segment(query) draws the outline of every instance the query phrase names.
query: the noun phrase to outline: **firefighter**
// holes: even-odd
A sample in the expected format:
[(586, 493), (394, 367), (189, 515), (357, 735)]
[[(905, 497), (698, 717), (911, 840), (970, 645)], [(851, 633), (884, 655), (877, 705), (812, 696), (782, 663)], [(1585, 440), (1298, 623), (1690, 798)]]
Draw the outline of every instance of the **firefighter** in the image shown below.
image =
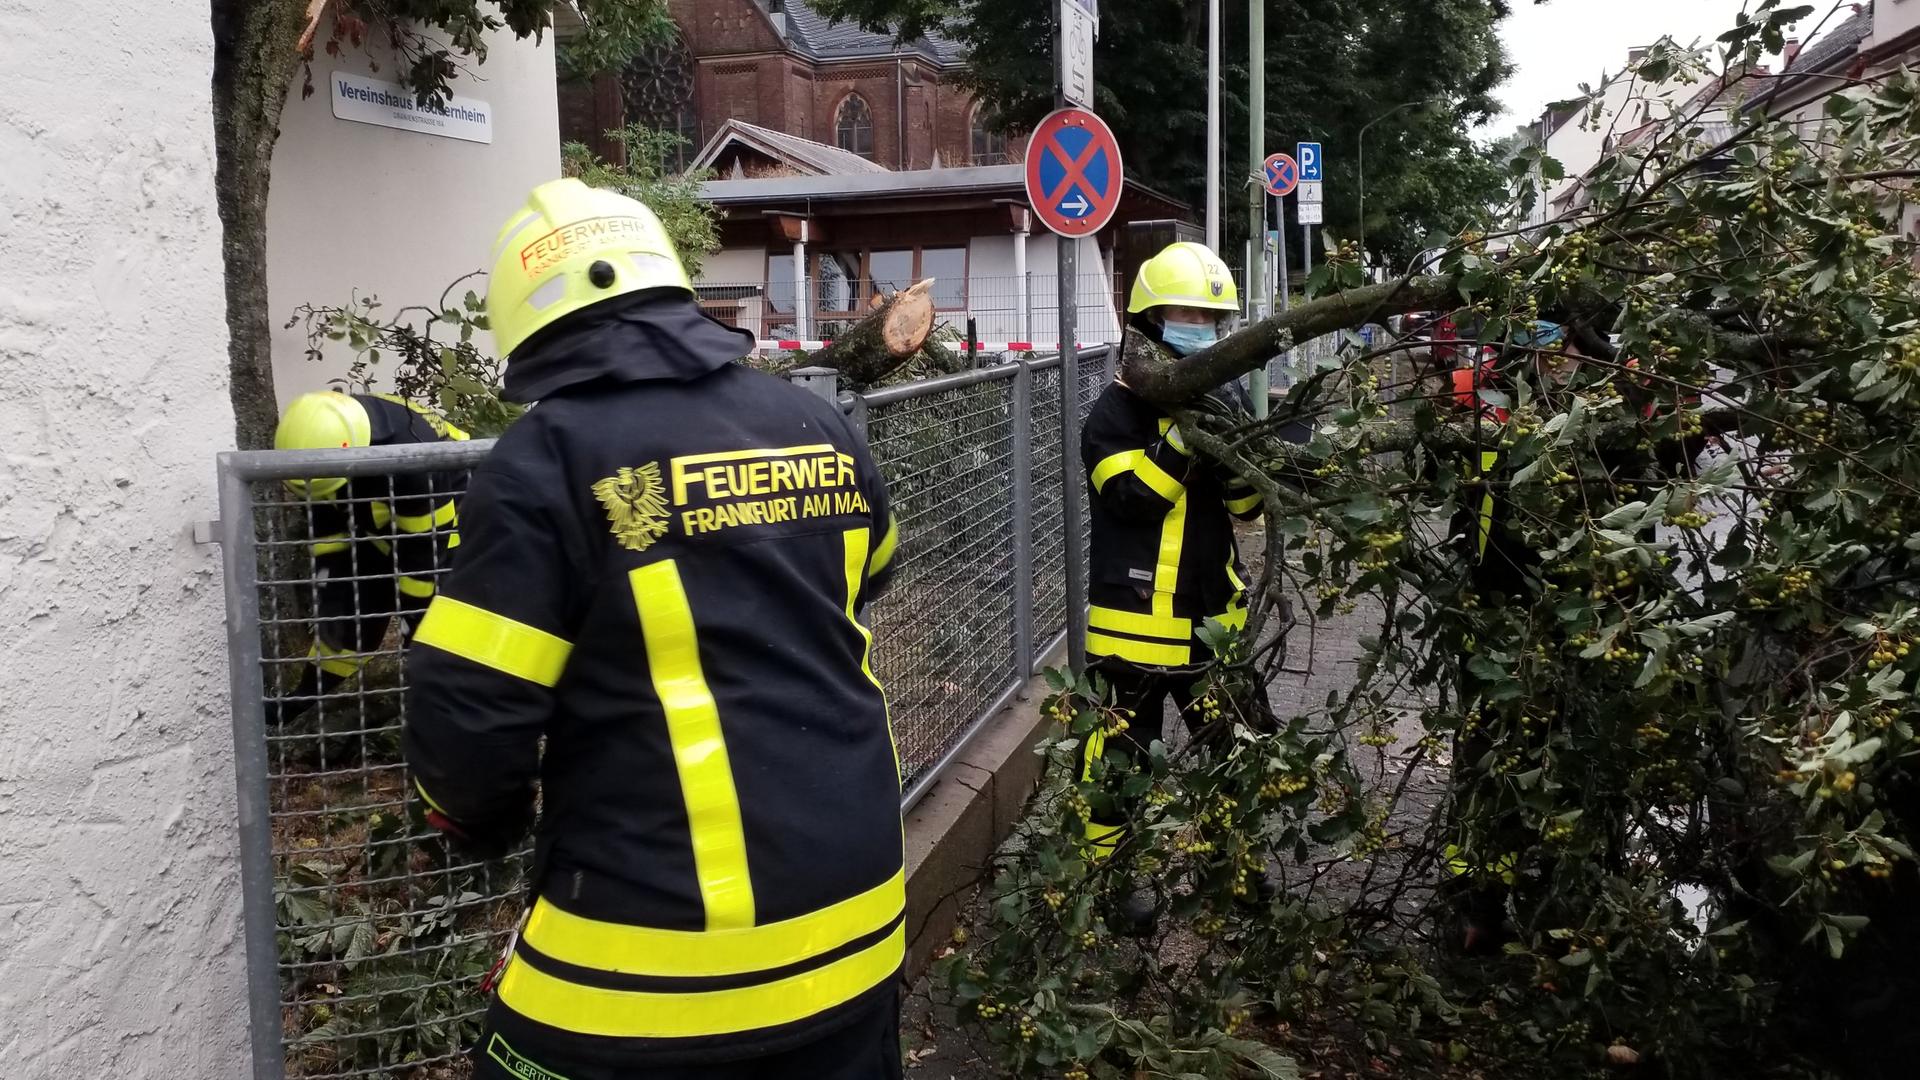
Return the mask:
[[(1118, 709), (1132, 716), (1120, 738), (1111, 742), (1095, 733), (1084, 748), (1088, 773), (1103, 756), (1112, 768), (1143, 760), (1145, 747), (1162, 735), (1166, 702), (1171, 700), (1192, 731), (1205, 725), (1193, 688), (1214, 655), (1199, 633), (1210, 618), (1231, 629), (1244, 627), (1247, 614), (1244, 577), (1233, 534), (1233, 518), (1251, 519), (1259, 515), (1260, 498), (1251, 486), (1218, 464), (1196, 455), (1169, 414), (1116, 379), (1097, 399), (1083, 429), (1081, 452), (1091, 491), (1091, 546), (1087, 648), (1091, 668), (1108, 680)], [(1170, 246), (1142, 265), (1130, 296), (1129, 326), (1178, 355), (1188, 355), (1214, 343), (1238, 311), (1237, 291), (1226, 266), (1205, 246), (1184, 241)], [(1096, 808), (1086, 830), (1096, 856), (1112, 852), (1129, 807), (1115, 803)], [(1125, 930), (1143, 933), (1151, 924), (1151, 904), (1136, 894), (1120, 917)], [(1215, 391), (1216, 405), (1245, 412), (1248, 400), (1236, 381)]]
[[(437, 573), (451, 565), (452, 551), (458, 547), (457, 503), (464, 480), (458, 473), (435, 472), (404, 475), (291, 479), (284, 483), (307, 518), (315, 627), (308, 663), (296, 685), (270, 702), (268, 720), (277, 727), (357, 675), (380, 646), (396, 615), (405, 633), (409, 635), (434, 595)], [(315, 450), (463, 441), (469, 436), (437, 413), (396, 396), (325, 391), (300, 395), (288, 406), (275, 432), (276, 450)]]
[(498, 234), (487, 310), (505, 364), (505, 398), (539, 405), (512, 426), (472, 477), (459, 560), (415, 635), (404, 751), (429, 820), (477, 855), (501, 854), (520, 842), (540, 801), (530, 878), (531, 908), (500, 973), (474, 1062), (482, 1077), (654, 1080), (688, 1077), (811, 1077), (852, 1080), (899, 1076), (897, 977), (903, 960), (905, 891), (898, 763), (863, 608), (884, 588), (897, 543), (885, 488), (862, 438), (833, 403), (740, 363), (754, 337), (706, 317), (662, 224), (642, 203), (568, 179), (540, 185)]

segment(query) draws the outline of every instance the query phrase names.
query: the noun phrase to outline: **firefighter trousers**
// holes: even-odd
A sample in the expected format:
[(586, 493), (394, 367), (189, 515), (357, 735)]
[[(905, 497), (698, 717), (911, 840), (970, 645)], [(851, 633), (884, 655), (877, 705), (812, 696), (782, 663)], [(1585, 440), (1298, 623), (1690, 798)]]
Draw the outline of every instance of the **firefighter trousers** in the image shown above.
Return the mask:
[(843, 1027), (810, 1042), (766, 1055), (736, 1060), (613, 1067), (568, 1054), (565, 1036), (548, 1041), (524, 1033), (515, 1024), (510, 1047), (495, 1042), (500, 1033), (491, 1021), (472, 1055), (476, 1080), (903, 1080), (903, 1063), (899, 1030), (900, 1001), (897, 988)]

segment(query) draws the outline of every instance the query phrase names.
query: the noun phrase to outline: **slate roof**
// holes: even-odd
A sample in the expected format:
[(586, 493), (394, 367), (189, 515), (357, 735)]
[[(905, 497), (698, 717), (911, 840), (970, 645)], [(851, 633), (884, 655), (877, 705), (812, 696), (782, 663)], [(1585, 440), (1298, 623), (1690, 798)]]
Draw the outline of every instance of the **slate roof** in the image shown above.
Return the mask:
[(854, 23), (829, 21), (803, 0), (787, 0), (785, 5), (789, 39), (801, 55), (817, 61), (893, 56), (896, 51), (918, 55), (942, 67), (959, 65), (965, 60), (961, 44), (936, 33), (910, 42), (897, 43), (892, 35), (868, 32)]
[(842, 175), (889, 172), (884, 167), (843, 149), (729, 118), (720, 128), (700, 152), (692, 164), (692, 168), (711, 168), (729, 143), (737, 141), (791, 166), (816, 175)]
[(1871, 35), (1873, 26), (1873, 12), (1871, 3), (1860, 5), (1858, 10), (1846, 20), (1803, 49), (1786, 69), (1788, 73), (1817, 72), (1856, 52)]

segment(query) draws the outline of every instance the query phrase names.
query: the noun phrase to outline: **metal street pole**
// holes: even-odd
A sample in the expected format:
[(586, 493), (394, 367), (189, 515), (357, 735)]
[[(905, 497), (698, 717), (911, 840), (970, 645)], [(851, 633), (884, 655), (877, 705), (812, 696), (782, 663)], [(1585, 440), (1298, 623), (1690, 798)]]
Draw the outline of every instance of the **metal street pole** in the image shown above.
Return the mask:
[[(1062, 500), (1066, 581), (1068, 658), (1071, 670), (1077, 673), (1086, 670), (1087, 587), (1084, 537), (1081, 526), (1085, 479), (1079, 449), (1079, 386), (1077, 344), (1077, 238), (1059, 236), (1057, 251), (1060, 359), (1060, 377)], [(1056, 108), (1065, 108), (1064, 64), (1067, 48), (1065, 19), (1061, 19), (1056, 42)]]
[(1220, 0), (1209, 0), (1209, 13), (1207, 100), (1207, 188), (1205, 210), (1206, 245), (1218, 255), (1220, 248), (1221, 204), (1220, 187), (1221, 150), (1220, 133), (1220, 73), (1221, 21)]
[(1364, 165), (1364, 141), (1367, 131), (1376, 124), (1408, 108), (1427, 103), (1431, 98), (1400, 103), (1364, 124), (1359, 132), (1357, 161), (1359, 216), (1359, 253), (1363, 269), (1367, 268), (1366, 229), (1366, 218), (1365, 211), (1366, 191)]
[[(1277, 272), (1276, 276), (1279, 310), (1284, 312), (1290, 309), (1290, 271), (1288, 255), (1287, 228), (1284, 197), (1277, 197), (1275, 218), (1277, 233)], [(1281, 356), (1283, 367), (1291, 373), (1292, 350), (1290, 349)]]
[[(1258, 178), (1264, 175), (1265, 17), (1263, 0), (1249, 3), (1250, 64), (1249, 107), (1250, 116), (1249, 177)], [(1263, 226), (1266, 192), (1259, 180), (1254, 180), (1250, 193), (1250, 223), (1261, 258), (1248, 260), (1247, 278), (1256, 319), (1264, 318), (1270, 308), (1262, 269), (1266, 240)], [(1264, 418), (1268, 412), (1268, 380), (1264, 364), (1253, 373), (1250, 384), (1254, 416)]]

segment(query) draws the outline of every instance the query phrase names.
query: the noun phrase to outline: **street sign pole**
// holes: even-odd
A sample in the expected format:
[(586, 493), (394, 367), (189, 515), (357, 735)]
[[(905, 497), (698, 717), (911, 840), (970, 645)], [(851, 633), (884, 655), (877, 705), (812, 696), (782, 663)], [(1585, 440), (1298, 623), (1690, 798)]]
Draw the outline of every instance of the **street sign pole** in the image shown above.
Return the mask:
[(1303, 271), (1309, 277), (1312, 272), (1314, 247), (1313, 227), (1324, 222), (1324, 195), (1322, 185), (1324, 177), (1324, 158), (1323, 145), (1318, 142), (1302, 142), (1297, 144), (1295, 157), (1298, 164), (1299, 185), (1297, 201), (1298, 217), (1303, 229)]
[[(1079, 386), (1077, 344), (1077, 237), (1061, 235), (1057, 239), (1058, 319), (1060, 350), (1060, 389), (1062, 496), (1066, 582), (1068, 660), (1072, 672), (1080, 673), (1086, 670), (1086, 630), (1087, 592), (1084, 541), (1081, 526), (1084, 489), (1079, 441)], [(1059, 47), (1063, 63), (1055, 66), (1064, 76), (1056, 89), (1056, 108), (1067, 107), (1063, 62), (1070, 44), (1068, 38), (1075, 0), (1061, 0)], [(1091, 98), (1092, 79), (1089, 60), (1087, 87)]]
[[(1290, 272), (1288, 254), (1286, 210), (1286, 198), (1276, 196), (1277, 256), (1276, 262), (1277, 270), (1276, 275), (1279, 311), (1284, 312), (1290, 309)], [(1289, 385), (1291, 381), (1292, 353), (1290, 349), (1281, 356), (1282, 365), (1289, 373)]]
[(1218, 256), (1221, 242), (1221, 203), (1220, 180), (1221, 157), (1220, 106), (1220, 75), (1221, 21), (1220, 0), (1210, 0), (1209, 9), (1208, 82), (1207, 183), (1205, 228), (1207, 246)]
[[(1250, 19), (1249, 111), (1250, 115), (1250, 172), (1257, 176), (1263, 172), (1265, 156), (1265, 35), (1264, 2), (1249, 3)], [(1257, 318), (1264, 318), (1268, 305), (1261, 259), (1250, 260), (1247, 270), (1248, 288)], [(1254, 416), (1264, 418), (1268, 411), (1266, 370), (1264, 365), (1254, 371), (1250, 384)], [(1251, 191), (1250, 218), (1256, 236), (1261, 238), (1260, 249), (1264, 251), (1264, 231), (1261, 227), (1264, 214), (1265, 193), (1257, 183)]]

